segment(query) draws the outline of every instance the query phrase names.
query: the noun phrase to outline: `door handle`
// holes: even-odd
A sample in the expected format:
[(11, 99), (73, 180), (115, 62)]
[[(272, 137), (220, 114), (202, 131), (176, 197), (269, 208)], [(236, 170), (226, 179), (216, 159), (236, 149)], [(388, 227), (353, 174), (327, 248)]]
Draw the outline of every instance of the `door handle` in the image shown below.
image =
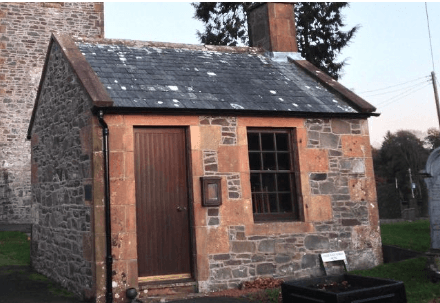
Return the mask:
[(177, 206), (177, 209), (180, 213), (181, 211), (185, 211), (188, 209), (185, 207)]

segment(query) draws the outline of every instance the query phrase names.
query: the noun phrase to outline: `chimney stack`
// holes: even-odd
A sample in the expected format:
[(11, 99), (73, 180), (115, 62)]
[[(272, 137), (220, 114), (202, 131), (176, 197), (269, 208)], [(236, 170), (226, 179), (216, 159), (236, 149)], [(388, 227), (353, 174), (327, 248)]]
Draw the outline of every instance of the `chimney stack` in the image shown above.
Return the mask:
[(257, 47), (261, 47), (270, 52), (298, 52), (296, 37), (296, 31), (294, 9), (294, 4), (290, 3), (268, 2), (254, 7), (249, 11), (248, 18), (248, 26), (250, 46)]

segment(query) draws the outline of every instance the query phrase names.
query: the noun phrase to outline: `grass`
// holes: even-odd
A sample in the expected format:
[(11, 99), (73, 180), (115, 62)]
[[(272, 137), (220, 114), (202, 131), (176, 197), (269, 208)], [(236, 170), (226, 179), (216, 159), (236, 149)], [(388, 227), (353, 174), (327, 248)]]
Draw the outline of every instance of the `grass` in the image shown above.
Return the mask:
[[(19, 232), (2, 231), (0, 234), (0, 267), (11, 265), (30, 265), (30, 242), (26, 234)], [(3, 274), (20, 273), (26, 276), (24, 278), (35, 281), (47, 283), (47, 288), (50, 293), (58, 297), (73, 298), (74, 294), (63, 289), (59, 285), (43, 275), (33, 272), (26, 274), (24, 270), (7, 270)]]
[(0, 233), (0, 266), (13, 265), (30, 265), (30, 242), (27, 235), (20, 232), (5, 231)]
[(426, 257), (419, 257), (421, 258), (411, 259), (395, 263), (385, 264), (376, 267), (369, 270), (352, 271), (351, 273), (366, 276), (396, 280), (404, 282), (408, 303), (425, 303), (432, 302), (433, 299), (440, 298), (440, 283), (433, 283), (427, 278), (427, 274), (425, 270), (426, 264)]
[(419, 220), (421, 221), (409, 222), (402, 222), (387, 224), (382, 224), (381, 229), (382, 243), (386, 245), (392, 245), (407, 249), (422, 252), (427, 252), (430, 248), (430, 226), (428, 220)]

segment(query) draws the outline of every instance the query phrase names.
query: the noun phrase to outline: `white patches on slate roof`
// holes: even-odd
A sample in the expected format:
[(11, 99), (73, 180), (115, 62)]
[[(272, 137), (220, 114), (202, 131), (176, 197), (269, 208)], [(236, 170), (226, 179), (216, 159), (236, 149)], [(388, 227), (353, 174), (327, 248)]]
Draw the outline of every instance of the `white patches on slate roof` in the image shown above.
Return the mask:
[(244, 109), (244, 107), (238, 104), (231, 103), (230, 105), (235, 109)]
[[(258, 54), (253, 55), (179, 49), (170, 48), (117, 46), (113, 45), (88, 44), (77, 42), (79, 49), (84, 52), (86, 58), (94, 70), (98, 71), (98, 75), (104, 85), (108, 90), (115, 102), (115, 106), (128, 106), (131, 102), (133, 107), (144, 106), (150, 106), (147, 100), (153, 99), (156, 106), (170, 108), (185, 107), (182, 102), (172, 98), (187, 99), (194, 104), (196, 108), (213, 107), (219, 111), (224, 105), (219, 101), (228, 102), (231, 108), (243, 110), (250, 110), (249, 106), (235, 103), (242, 94), (247, 94), (250, 90), (257, 94), (253, 96), (256, 104), (266, 103), (261, 105), (263, 111), (277, 111), (264, 101), (267, 95), (276, 97), (275, 102), (281, 102), (286, 105), (284, 110), (295, 111), (301, 110), (310, 111), (321, 109), (325, 112), (357, 112), (313, 79), (300, 73), (290, 64), (275, 63), (265, 56)], [(225, 90), (221, 89), (214, 83), (207, 82), (199, 79), (205, 79), (207, 75), (234, 80), (238, 77), (249, 77), (250, 89), (241, 89), (239, 83), (230, 83), (231, 87), (238, 86), (237, 93), (229, 87)], [(175, 59), (175, 64), (170, 65), (165, 74), (152, 75), (150, 67), (154, 62), (167, 64)], [(286, 99), (280, 98), (286, 89), (305, 93), (299, 104), (293, 103), (290, 98)], [(211, 103), (204, 102), (205, 98), (199, 92), (209, 94)], [(186, 77), (194, 77), (192, 85), (184, 81)], [(313, 95), (319, 92), (322, 98), (318, 99)], [(174, 85), (165, 85), (161, 83), (171, 83)], [(172, 56), (169, 62), (166, 56)], [(279, 86), (273, 87), (274, 81)], [(177, 95), (170, 98), (169, 94)], [(225, 69), (226, 65), (232, 69)], [(103, 60), (96, 60), (98, 57)], [(196, 102), (191, 100), (200, 100)]]
[(265, 57), (261, 55), (256, 56), (258, 57), (258, 60), (259, 58), (261, 62), (266, 65), (269, 64), (269, 63), (266, 57)]

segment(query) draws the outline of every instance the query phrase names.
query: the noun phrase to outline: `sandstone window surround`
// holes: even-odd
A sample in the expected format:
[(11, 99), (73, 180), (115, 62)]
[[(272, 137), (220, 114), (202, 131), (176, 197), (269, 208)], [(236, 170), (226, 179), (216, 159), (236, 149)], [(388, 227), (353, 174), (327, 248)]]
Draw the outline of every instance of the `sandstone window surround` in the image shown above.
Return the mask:
[(298, 186), (297, 182), (298, 176), (298, 165), (296, 161), (295, 151), (296, 151), (295, 129), (289, 128), (276, 129), (270, 128), (248, 128), (247, 133), (249, 157), (251, 187), (254, 222), (275, 221), (296, 221), (300, 219), (299, 211)]

